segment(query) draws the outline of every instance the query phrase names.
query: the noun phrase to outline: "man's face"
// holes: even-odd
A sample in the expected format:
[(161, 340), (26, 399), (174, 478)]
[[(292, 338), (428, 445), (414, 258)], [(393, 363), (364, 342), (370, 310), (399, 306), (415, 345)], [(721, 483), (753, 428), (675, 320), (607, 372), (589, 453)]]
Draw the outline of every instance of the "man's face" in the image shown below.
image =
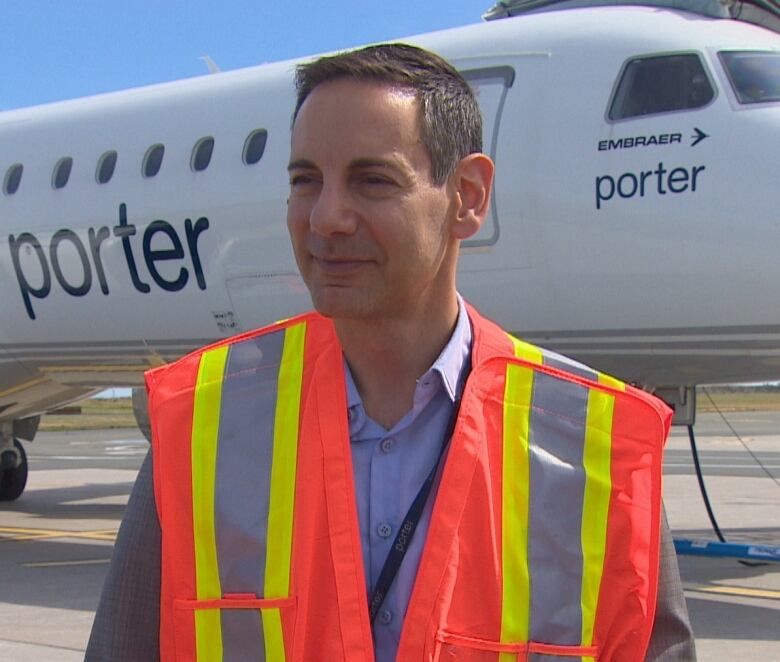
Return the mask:
[(317, 86), (302, 105), (293, 128), (289, 171), (291, 180), (287, 222), (298, 266), (317, 310), (328, 317), (360, 319), (401, 318), (421, 311), (454, 284), (453, 254), (457, 248), (450, 231), (454, 195), (449, 185), (437, 186), (432, 182), (430, 157), (420, 138), (417, 101), (410, 92), (379, 84), (340, 79)]

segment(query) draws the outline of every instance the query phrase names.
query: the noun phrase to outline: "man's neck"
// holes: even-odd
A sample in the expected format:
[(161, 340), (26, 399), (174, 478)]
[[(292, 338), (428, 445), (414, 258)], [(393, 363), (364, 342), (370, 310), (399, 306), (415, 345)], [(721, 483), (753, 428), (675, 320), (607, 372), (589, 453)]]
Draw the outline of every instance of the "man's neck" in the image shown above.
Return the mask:
[(430, 311), (411, 318), (375, 321), (355, 320), (334, 320), (337, 333), (367, 415), (389, 430), (411, 409), (417, 380), (430, 368), (448, 342), (456, 325), (458, 314), (458, 303), (454, 293), (452, 299), (434, 314)]

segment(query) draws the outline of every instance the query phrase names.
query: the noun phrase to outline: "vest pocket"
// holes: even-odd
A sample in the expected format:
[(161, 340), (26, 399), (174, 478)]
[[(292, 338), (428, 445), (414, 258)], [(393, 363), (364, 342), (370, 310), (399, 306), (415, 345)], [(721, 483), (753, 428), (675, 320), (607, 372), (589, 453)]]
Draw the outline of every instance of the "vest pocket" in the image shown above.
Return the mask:
[(174, 635), (176, 651), (176, 662), (205, 661), (216, 659), (256, 659), (259, 651), (264, 651), (267, 660), (285, 660), (285, 641), (292, 641), (296, 614), (296, 597), (257, 598), (254, 594), (225, 594), (221, 599), (201, 600), (174, 599)]
[(598, 647), (567, 646), (530, 642), (503, 643), (485, 639), (460, 635), (442, 630), (437, 634), (434, 652), (433, 662), (556, 662), (560, 661), (577, 662), (584, 660), (598, 659)]

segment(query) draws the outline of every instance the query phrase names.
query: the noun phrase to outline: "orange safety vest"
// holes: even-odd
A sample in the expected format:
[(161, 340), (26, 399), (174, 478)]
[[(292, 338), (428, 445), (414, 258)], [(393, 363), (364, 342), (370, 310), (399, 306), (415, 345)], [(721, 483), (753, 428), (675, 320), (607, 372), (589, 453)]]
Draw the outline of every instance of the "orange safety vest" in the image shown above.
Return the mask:
[[(662, 449), (672, 413), (654, 397), (515, 339), (468, 308), (473, 328), (472, 365), (435, 501), (424, 548), (404, 622), (397, 659), (401, 661), (634, 661), (644, 659), (654, 619), (659, 557)], [(153, 436), (155, 498), (162, 530), (160, 641), (162, 662), (228, 662), (236, 660), (371, 661), (374, 657), (352, 471), (342, 352), (331, 321), (313, 312), (212, 345), (146, 374)]]

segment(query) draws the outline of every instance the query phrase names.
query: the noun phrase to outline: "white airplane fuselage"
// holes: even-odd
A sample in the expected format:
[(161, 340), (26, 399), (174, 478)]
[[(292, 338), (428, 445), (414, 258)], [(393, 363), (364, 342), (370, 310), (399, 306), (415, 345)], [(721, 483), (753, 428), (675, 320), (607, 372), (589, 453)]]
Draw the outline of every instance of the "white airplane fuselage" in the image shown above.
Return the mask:
[[(740, 104), (719, 55), (723, 51), (779, 51), (780, 36), (762, 28), (674, 11), (634, 7), (558, 11), (485, 23), (409, 39), (449, 58), (475, 84), (485, 117), (485, 147), (498, 165), (492, 214), (475, 240), (464, 245), (458, 276), (459, 291), (485, 314), (527, 339), (644, 386), (780, 379), (780, 205), (776, 181), (780, 138), (780, 102)], [(0, 423), (31, 417), (102, 387), (142, 384), (142, 372), (200, 345), (308, 309), (310, 302), (295, 265), (285, 226), (290, 115), (294, 104), (293, 61), (281, 63), (0, 114), (0, 177), (16, 162), (24, 167), (17, 191), (0, 194)], [(607, 114), (620, 73), (631, 58), (673, 53), (697, 54), (715, 95), (702, 107), (610, 120)], [(241, 158), (247, 136), (259, 128), (268, 132), (262, 159), (249, 166)], [(204, 136), (214, 138), (213, 155), (205, 171), (192, 169), (192, 149)], [(156, 143), (166, 149), (158, 175), (142, 176), (143, 155)], [(96, 182), (97, 161), (110, 149), (117, 152), (116, 170), (108, 183)], [(66, 186), (53, 188), (53, 170), (62, 157), (73, 158)]]

